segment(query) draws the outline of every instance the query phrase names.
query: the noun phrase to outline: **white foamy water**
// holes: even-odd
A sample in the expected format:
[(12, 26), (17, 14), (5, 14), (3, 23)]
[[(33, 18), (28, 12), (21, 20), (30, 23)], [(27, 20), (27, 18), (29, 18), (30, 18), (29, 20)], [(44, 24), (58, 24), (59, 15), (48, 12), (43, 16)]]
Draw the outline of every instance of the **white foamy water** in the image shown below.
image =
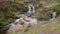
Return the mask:
[(52, 18), (55, 18), (56, 16), (56, 12), (53, 12), (52, 14)]
[(14, 23), (19, 22), (20, 19), (16, 19), (15, 21), (16, 22)]
[(37, 24), (38, 20), (36, 18), (28, 17), (23, 18), (27, 21), (25, 22)]
[(52, 14), (52, 18), (49, 20), (54, 20), (57, 14), (55, 13), (57, 12), (53, 12)]
[(35, 12), (35, 8), (34, 8), (33, 4), (29, 4), (28, 7), (29, 9), (28, 13), (31, 14)]

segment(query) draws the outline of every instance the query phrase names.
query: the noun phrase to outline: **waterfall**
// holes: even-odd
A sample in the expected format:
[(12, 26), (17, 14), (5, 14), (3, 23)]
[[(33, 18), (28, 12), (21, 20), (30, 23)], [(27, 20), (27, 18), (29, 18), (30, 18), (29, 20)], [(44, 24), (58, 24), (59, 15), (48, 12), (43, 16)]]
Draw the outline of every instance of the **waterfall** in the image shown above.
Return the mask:
[(33, 4), (29, 4), (28, 7), (29, 8), (28, 13), (31, 14), (35, 12), (35, 8), (34, 8)]
[(29, 14), (31, 11), (31, 4), (28, 5), (29, 11), (28, 10)]
[(53, 12), (52, 15), (51, 21), (52, 20), (54, 20), (57, 14), (55, 13), (57, 12)]
[(33, 5), (33, 14), (35, 11), (35, 7)]
[(56, 16), (56, 12), (53, 12), (52, 14), (52, 18), (55, 18)]

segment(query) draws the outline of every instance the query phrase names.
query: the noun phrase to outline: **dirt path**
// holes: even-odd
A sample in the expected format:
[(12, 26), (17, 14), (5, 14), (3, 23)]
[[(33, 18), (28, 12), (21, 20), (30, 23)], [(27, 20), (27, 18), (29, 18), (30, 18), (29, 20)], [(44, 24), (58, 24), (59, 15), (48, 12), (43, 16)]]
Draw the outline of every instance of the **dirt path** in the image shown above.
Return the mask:
[[(44, 28), (42, 28), (42, 30), (40, 32), (38, 32), (38, 34), (60, 34), (60, 28), (57, 26), (60, 25), (60, 24), (58, 24), (60, 20), (60, 18), (58, 18), (52, 21), (49, 21), (50, 23), (49, 24), (47, 23), (47, 24), (42, 25)], [(55, 30), (53, 31), (53, 29), (58, 27), (58, 29), (56, 29), (56, 32), (54, 32)], [(46, 26), (50, 27), (48, 29), (45, 29)], [(59, 29), (59, 30), (58, 30)]]
[(56, 32), (54, 32), (48, 29), (49, 30), (43, 30), (37, 34), (60, 34), (60, 30)]

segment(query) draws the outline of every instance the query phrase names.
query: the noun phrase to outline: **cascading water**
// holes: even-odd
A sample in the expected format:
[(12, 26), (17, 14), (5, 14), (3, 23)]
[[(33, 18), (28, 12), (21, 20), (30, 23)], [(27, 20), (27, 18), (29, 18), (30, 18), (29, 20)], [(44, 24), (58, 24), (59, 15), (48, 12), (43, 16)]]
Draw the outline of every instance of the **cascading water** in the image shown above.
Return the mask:
[[(36, 18), (28, 17), (28, 15), (30, 15), (34, 13), (35, 13), (35, 9), (33, 4), (29, 4), (28, 6), (29, 10), (28, 9), (27, 13), (26, 13), (22, 16), (26, 21), (27, 19), (26, 23), (31, 23), (37, 24), (37, 19)], [(23, 22), (25, 22), (24, 20)], [(30, 22), (28, 22), (28, 21), (29, 21)]]
[(52, 14), (52, 18), (49, 20), (54, 20), (56, 16), (56, 12), (53, 12)]
[(35, 8), (34, 8), (33, 4), (29, 4), (28, 7), (29, 9), (28, 13), (31, 14), (35, 12)]
[(55, 18), (56, 16), (56, 12), (53, 12), (52, 14), (52, 18)]

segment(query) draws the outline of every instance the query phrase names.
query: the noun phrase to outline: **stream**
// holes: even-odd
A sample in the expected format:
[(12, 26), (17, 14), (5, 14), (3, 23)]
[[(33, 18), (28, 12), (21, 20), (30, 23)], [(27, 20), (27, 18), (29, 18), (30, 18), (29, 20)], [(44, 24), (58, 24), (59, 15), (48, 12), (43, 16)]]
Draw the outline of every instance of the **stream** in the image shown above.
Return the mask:
[[(15, 21), (10, 24), (9, 24), (5, 26), (0, 29), (1, 32), (0, 33), (5, 33), (3, 34), (7, 33), (7, 31), (10, 27), (14, 27), (16, 23), (18, 23), (21, 19), (22, 18), (24, 18), (26, 20), (30, 20), (30, 23), (33, 23), (33, 21), (36, 25), (38, 21), (36, 18), (28, 17), (30, 15), (34, 13), (35, 13), (35, 9), (33, 4), (29, 4), (28, 6), (29, 10), (27, 12), (23, 12), (25, 13), (18, 16), (23, 16), (20, 18), (15, 20)], [(46, 21), (50, 19), (51, 18), (43, 19), (45, 18), (41, 19)], [(54, 12), (53, 16), (55, 14)], [(55, 16), (54, 17), (55, 19)]]
[[(24, 14), (21, 14), (22, 17), (24, 17), (27, 20), (27, 19), (30, 19), (31, 22), (33, 22), (34, 21), (37, 22), (37, 19), (35, 18), (35, 19), (31, 18), (28, 17), (28, 15), (30, 15), (35, 12), (35, 8), (34, 8), (33, 4), (29, 4), (28, 7), (30, 9), (26, 12)], [(11, 23), (5, 26), (4, 26), (0, 29), (0, 31), (3, 31), (9, 29), (10, 27), (13, 27), (15, 24), (20, 21), (20, 18), (15, 20), (13, 23)], [(20, 16), (20, 15), (19, 16)], [(26, 16), (27, 16), (27, 17)], [(26, 18), (25, 17), (26, 17)]]

